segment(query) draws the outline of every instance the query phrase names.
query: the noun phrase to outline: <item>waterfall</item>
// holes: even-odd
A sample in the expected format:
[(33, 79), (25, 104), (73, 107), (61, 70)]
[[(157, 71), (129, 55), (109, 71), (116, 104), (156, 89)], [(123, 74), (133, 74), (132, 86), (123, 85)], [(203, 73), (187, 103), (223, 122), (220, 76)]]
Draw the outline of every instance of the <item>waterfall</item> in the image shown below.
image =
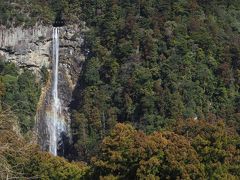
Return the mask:
[(52, 36), (53, 42), (52, 40), (53, 45), (52, 56), (53, 63), (52, 74), (52, 81), (51, 98), (51, 102), (50, 111), (47, 117), (47, 123), (49, 135), (49, 150), (52, 154), (57, 155), (58, 145), (60, 141), (61, 143), (61, 137), (62, 133), (66, 132), (67, 128), (65, 127), (67, 126), (62, 115), (61, 108), (61, 104), (60, 100), (58, 96), (58, 75), (59, 55), (59, 28), (57, 27), (53, 27), (53, 32)]

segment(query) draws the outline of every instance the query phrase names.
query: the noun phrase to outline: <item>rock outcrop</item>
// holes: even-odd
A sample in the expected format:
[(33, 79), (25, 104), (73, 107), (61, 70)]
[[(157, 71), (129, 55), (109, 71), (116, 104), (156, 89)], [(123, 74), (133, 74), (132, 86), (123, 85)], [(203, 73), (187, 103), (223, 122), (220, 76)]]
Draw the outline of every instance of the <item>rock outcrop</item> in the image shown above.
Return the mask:
[(49, 67), (50, 61), (50, 55), (51, 35), (51, 27), (36, 26), (29, 29), (24, 29), (20, 27), (13, 28), (7, 29), (3, 27), (0, 28), (0, 55), (5, 57), (7, 61), (14, 62), (17, 66), (21, 67), (25, 67), (34, 70), (36, 74), (38, 69), (43, 66)]
[[(42, 67), (45, 66), (49, 70), (49, 74), (51, 74), (52, 60), (52, 26), (35, 26), (28, 29), (24, 29), (20, 27), (8, 29), (0, 26), (0, 55), (5, 57), (6, 60), (14, 63), (21, 68), (27, 68), (33, 71), (40, 79), (40, 72)], [(83, 37), (83, 33), (87, 29), (82, 25), (77, 25), (65, 26), (60, 28), (60, 36), (59, 81), (58, 86), (59, 92), (59, 96), (62, 106), (62, 110), (64, 113), (66, 121), (70, 120), (68, 111), (68, 107), (72, 99), (72, 92), (76, 84), (80, 74), (82, 65), (85, 60), (83, 45), (84, 42)], [(45, 114), (49, 107), (50, 102), (51, 76), (43, 88), (38, 107), (36, 119), (36, 126), (39, 143), (44, 150), (48, 149), (48, 144), (47, 140), (49, 136), (47, 132)]]

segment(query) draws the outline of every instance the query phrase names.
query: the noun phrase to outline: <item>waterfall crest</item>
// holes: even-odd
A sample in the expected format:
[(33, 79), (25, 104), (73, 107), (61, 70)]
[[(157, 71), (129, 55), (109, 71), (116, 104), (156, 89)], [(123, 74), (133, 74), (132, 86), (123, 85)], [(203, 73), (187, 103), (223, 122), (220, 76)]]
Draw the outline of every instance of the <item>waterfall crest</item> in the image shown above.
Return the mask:
[(49, 135), (49, 150), (52, 154), (57, 155), (58, 147), (58, 146), (61, 141), (61, 137), (62, 133), (66, 132), (66, 130), (67, 126), (62, 115), (61, 108), (61, 104), (60, 100), (58, 96), (58, 75), (59, 55), (59, 28), (57, 27), (53, 27), (53, 32), (52, 36), (53, 42), (52, 40), (53, 45), (52, 56), (53, 63), (52, 76), (52, 81), (51, 98), (51, 102), (50, 111), (48, 112), (47, 119), (47, 124)]

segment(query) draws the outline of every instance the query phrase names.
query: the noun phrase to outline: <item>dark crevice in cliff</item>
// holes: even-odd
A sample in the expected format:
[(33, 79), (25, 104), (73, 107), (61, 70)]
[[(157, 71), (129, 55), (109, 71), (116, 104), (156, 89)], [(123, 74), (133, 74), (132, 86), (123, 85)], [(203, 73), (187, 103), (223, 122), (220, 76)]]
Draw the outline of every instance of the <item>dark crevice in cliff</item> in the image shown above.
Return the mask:
[(66, 24), (64, 19), (63, 18), (62, 11), (58, 11), (54, 22), (53, 23), (53, 27), (61, 27), (66, 25), (64, 24)]
[(28, 68), (26, 69), (34, 67), (36, 68), (39, 68), (39, 66), (31, 64), (22, 64), (24, 65), (19, 65), (20, 68)]
[(1, 51), (11, 54), (14, 54), (15, 53), (11, 47), (6, 47), (8, 48), (0, 48), (0, 52)]

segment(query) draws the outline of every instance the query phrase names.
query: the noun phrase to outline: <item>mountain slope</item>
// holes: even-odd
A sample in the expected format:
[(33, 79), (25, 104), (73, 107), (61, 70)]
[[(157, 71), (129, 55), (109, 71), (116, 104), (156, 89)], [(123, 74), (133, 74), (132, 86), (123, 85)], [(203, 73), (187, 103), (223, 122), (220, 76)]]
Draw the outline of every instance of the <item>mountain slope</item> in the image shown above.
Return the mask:
[(187, 1), (183, 0), (173, 1), (117, 1), (87, 1), (81, 1), (82, 16), (91, 30), (86, 36), (86, 46), (90, 52), (82, 75), (80, 79), (80, 86), (76, 90), (76, 99), (78, 99), (78, 107), (74, 107), (72, 127), (76, 133), (75, 138), (76, 146), (82, 158), (96, 150), (95, 146), (113, 126), (117, 122), (129, 122), (139, 129), (148, 133), (165, 128), (181, 119), (189, 118), (202, 119), (213, 122), (222, 119), (230, 126), (234, 126), (239, 130), (240, 97), (239, 93), (240, 77), (239, 43), (240, 33), (239, 4), (235, 1), (199, 1), (195, 0)]

